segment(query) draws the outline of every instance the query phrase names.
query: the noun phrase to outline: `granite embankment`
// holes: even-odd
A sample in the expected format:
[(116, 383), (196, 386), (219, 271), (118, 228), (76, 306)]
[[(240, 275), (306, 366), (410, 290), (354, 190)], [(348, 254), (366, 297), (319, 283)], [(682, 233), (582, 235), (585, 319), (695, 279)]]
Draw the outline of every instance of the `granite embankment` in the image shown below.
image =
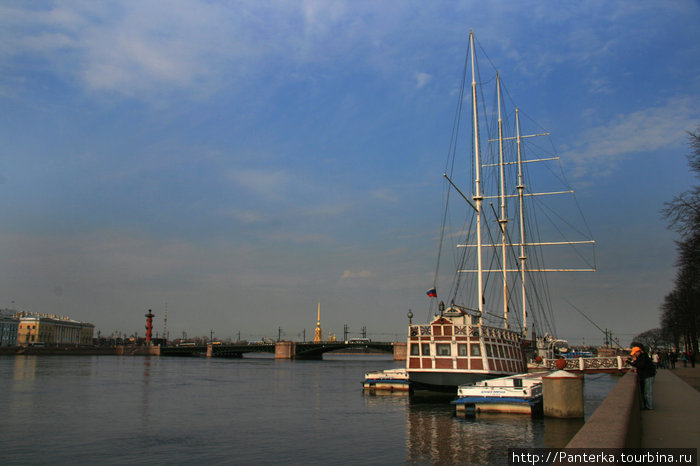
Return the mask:
[(114, 347), (104, 346), (100, 347), (94, 346), (55, 346), (53, 347), (0, 347), (0, 355), (43, 355), (50, 356), (73, 355), (79, 356), (80, 355), (152, 355), (157, 348), (152, 347), (140, 346), (136, 347), (132, 346), (118, 346)]
[(674, 370), (658, 369), (653, 386), (654, 402), (654, 410), (641, 410), (640, 401), (640, 392), (635, 373), (631, 372), (627, 373), (566, 447), (571, 448), (700, 448), (700, 368), (678, 367)]

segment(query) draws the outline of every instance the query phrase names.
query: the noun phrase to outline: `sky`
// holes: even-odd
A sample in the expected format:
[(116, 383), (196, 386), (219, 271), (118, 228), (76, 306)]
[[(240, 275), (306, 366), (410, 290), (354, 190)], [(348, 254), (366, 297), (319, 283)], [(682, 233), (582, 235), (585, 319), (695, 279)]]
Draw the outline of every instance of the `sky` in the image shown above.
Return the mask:
[(700, 128), (700, 4), (695, 1), (353, 1), (6, 1), (0, 6), (0, 308), (61, 315), (93, 323), (101, 333), (145, 334), (145, 313), (152, 308), (156, 333), (168, 332), (171, 337), (215, 334), (215, 338), (312, 338), (319, 300), (324, 333), (359, 335), (363, 326), (373, 340), (405, 339), (408, 309), (420, 320), (426, 320), (439, 236), (442, 174), (470, 28), (499, 71), (517, 105), (550, 133), (596, 242), (597, 273), (560, 276), (554, 283), (557, 336), (576, 344), (602, 344), (604, 335), (570, 304), (627, 344), (634, 335), (659, 326), (660, 305), (674, 284), (677, 237), (659, 214), (665, 203), (697, 181), (687, 171), (687, 132)]

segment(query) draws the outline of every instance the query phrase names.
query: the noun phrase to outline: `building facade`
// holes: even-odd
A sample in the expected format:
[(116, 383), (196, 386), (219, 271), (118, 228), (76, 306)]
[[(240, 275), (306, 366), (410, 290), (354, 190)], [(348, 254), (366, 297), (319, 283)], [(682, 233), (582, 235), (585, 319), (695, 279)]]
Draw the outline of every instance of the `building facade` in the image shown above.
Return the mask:
[(9, 310), (0, 310), (0, 346), (17, 346), (17, 341), (19, 321), (14, 312)]
[(69, 318), (60, 316), (31, 314), (32, 315), (24, 315), (19, 318), (19, 322), (17, 336), (17, 344), (24, 346), (89, 345), (93, 344), (94, 325), (89, 323), (80, 322)]

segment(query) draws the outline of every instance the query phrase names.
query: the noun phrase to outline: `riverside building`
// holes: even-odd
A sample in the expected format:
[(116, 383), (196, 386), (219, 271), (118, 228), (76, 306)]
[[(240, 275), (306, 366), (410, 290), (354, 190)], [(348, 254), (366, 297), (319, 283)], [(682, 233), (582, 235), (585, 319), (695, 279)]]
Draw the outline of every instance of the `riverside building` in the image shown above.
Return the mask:
[(0, 346), (17, 346), (17, 337), (18, 333), (19, 319), (15, 316), (15, 312), (7, 309), (3, 310), (0, 310)]
[(17, 337), (17, 344), (21, 346), (64, 345), (91, 345), (93, 342), (94, 325), (90, 323), (80, 322), (63, 316), (31, 314), (20, 315)]

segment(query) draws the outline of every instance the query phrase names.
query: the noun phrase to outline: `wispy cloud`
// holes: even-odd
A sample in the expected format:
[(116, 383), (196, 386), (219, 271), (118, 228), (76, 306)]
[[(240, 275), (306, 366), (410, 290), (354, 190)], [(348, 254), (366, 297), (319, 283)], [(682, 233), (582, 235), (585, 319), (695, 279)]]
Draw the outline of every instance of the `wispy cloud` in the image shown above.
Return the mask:
[(358, 279), (370, 278), (374, 275), (370, 270), (361, 270), (357, 271), (345, 270), (340, 278), (345, 279)]
[(232, 171), (228, 174), (228, 178), (237, 186), (246, 190), (261, 198), (269, 200), (277, 200), (282, 199), (293, 178), (289, 173), (279, 170), (275, 171), (258, 169), (244, 169)]
[(183, 0), (172, 2), (164, 9), (162, 2), (146, 1), (123, 3), (59, 2), (48, 8), (23, 9), (0, 6), (0, 16), (9, 27), (0, 36), (7, 46), (0, 50), (5, 57), (31, 57), (41, 59), (51, 71), (66, 80), (77, 78), (88, 90), (114, 93), (145, 99), (177, 89), (186, 89), (193, 95), (211, 93), (224, 83), (249, 71), (250, 59), (266, 54), (259, 42), (257, 25), (261, 24), (244, 5), (236, 10), (220, 4)]
[(399, 201), (399, 198), (396, 193), (388, 189), (384, 188), (385, 189), (378, 189), (371, 192), (372, 196), (377, 199), (384, 201), (393, 203)]
[(433, 78), (433, 76), (429, 74), (421, 72), (415, 74), (416, 84), (416, 89), (420, 89), (422, 88), (430, 82)]
[(221, 215), (232, 218), (238, 221), (243, 223), (248, 224), (258, 223), (263, 221), (267, 218), (262, 212), (258, 211), (238, 209), (227, 209), (220, 212)]
[[(77, 81), (90, 91), (111, 93), (146, 100), (153, 100), (174, 91), (185, 91), (190, 97), (207, 96), (243, 78), (254, 81), (262, 73), (268, 73), (272, 62), (278, 69), (283, 63), (307, 64), (311, 62), (324, 63), (340, 55), (348, 56), (368, 47), (374, 47), (387, 32), (387, 27), (377, 27), (386, 15), (376, 14), (385, 7), (368, 5), (360, 7), (343, 2), (307, 1), (300, 3), (277, 2), (271, 5), (245, 1), (230, 5), (225, 2), (202, 2), (194, 0), (178, 0), (166, 4), (152, 0), (144, 0), (137, 2), (95, 2), (86, 1), (58, 2), (33, 8), (0, 6), (0, 58), (34, 58), (33, 66), (39, 66), (66, 81)], [(378, 59), (373, 63), (380, 64), (385, 60)]]
[(664, 147), (677, 147), (685, 143), (687, 131), (695, 129), (700, 119), (700, 112), (695, 104), (699, 100), (690, 96), (671, 98), (661, 105), (640, 110), (626, 114), (619, 114), (604, 124), (591, 128), (573, 145), (566, 158), (574, 161), (577, 167), (575, 176), (582, 176), (593, 171), (603, 173), (613, 168), (621, 158), (629, 157), (635, 154), (658, 150)]

